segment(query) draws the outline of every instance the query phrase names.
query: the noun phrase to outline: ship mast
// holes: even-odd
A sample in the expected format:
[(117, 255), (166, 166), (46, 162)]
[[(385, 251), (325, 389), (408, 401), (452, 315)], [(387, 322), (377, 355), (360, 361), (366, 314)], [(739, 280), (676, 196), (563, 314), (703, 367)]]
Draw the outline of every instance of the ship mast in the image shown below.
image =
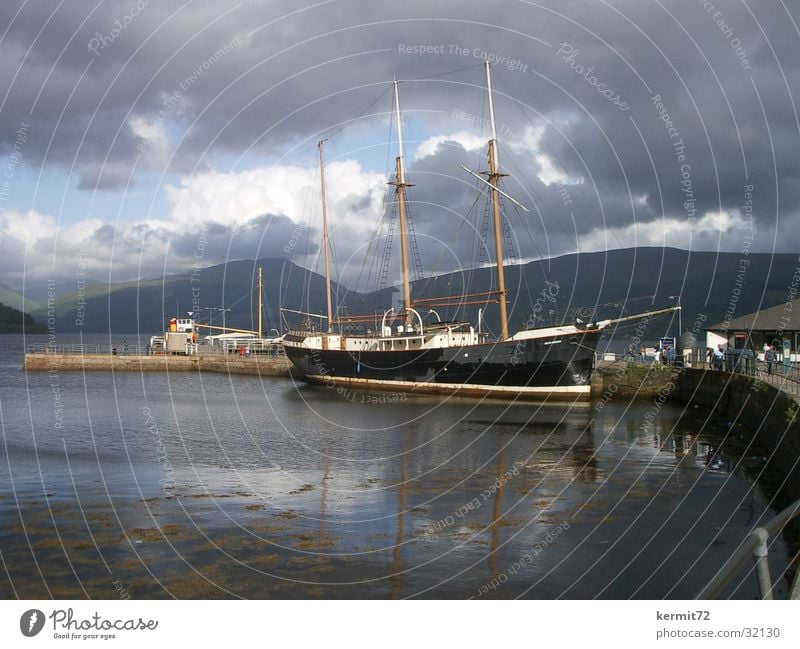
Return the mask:
[(411, 294), (409, 274), (405, 195), (405, 187), (409, 186), (405, 183), (404, 162), (401, 114), (399, 100), (398, 83), (396, 78), (393, 83), (394, 87), (394, 98), (397, 124), (398, 144), (398, 155), (396, 159), (396, 178), (395, 185), (398, 207), (398, 213), (400, 228), (401, 265), (403, 288), (403, 296), (406, 324), (410, 324), (412, 320), (411, 307)]
[(327, 305), (327, 331), (331, 334), (333, 325), (332, 308), (329, 251), (329, 238), (327, 218), (327, 206), (324, 171), (324, 139), (318, 143), (320, 164), (320, 173), (322, 204), (323, 241), (325, 268), (326, 293)]
[(508, 336), (508, 325), (506, 292), (503, 260), (502, 227), (499, 198), (500, 193), (499, 186), (499, 178), (504, 175), (499, 172), (498, 152), (491, 77), (491, 67), (488, 60), (485, 65), (491, 129), (491, 139), (489, 143), (489, 178), (492, 189), (491, 193), (492, 197), (493, 219), (496, 255), (497, 273), (498, 299), (500, 310), (500, 321), (501, 327), (500, 340), (506, 340)]
[(262, 299), (263, 291), (263, 286), (262, 267), (258, 267), (258, 336), (260, 339), (263, 335), (262, 317), (263, 309)]

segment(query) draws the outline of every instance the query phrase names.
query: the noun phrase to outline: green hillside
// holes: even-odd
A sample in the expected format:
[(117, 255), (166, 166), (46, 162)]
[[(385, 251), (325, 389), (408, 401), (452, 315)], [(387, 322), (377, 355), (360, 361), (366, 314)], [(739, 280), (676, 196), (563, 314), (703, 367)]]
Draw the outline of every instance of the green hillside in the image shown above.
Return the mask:
[(25, 297), (17, 291), (4, 284), (0, 283), (0, 303), (7, 306), (21, 311), (30, 312), (40, 307), (40, 304), (29, 298)]
[(46, 333), (47, 329), (44, 325), (36, 323), (31, 316), (11, 307), (0, 303), (0, 334), (19, 333), (35, 334), (42, 333)]
[[(251, 260), (230, 262), (189, 273), (122, 283), (99, 283), (86, 288), (82, 297), (75, 291), (57, 298), (54, 306), (57, 330), (61, 332), (85, 332), (154, 333), (162, 331), (170, 317), (187, 317), (187, 311), (200, 310), (202, 320), (207, 321), (209, 317), (208, 307), (230, 309), (225, 318), (227, 326), (253, 330), (257, 325), (257, 267), (263, 267), (265, 312), (264, 329), (279, 328), (279, 307), (316, 312), (324, 311), (324, 279), (283, 259), (264, 259), (257, 262)], [(32, 314), (42, 322), (47, 316), (47, 310), (45, 306)], [(222, 319), (220, 311), (214, 311), (214, 324), (221, 325)]]

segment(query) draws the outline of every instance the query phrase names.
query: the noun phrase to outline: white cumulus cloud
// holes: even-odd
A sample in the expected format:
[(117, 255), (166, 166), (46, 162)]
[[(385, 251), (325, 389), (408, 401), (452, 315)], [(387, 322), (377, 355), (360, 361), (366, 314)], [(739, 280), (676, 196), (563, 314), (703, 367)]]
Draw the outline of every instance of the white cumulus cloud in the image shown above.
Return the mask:
[[(165, 190), (170, 207), (169, 222), (182, 227), (205, 221), (211, 221), (228, 225), (240, 225), (263, 214), (278, 214), (286, 216), (296, 223), (308, 222), (308, 210), (320, 211), (318, 170), (299, 166), (270, 166), (235, 172), (204, 171), (181, 179), (179, 187), (167, 186)], [(352, 160), (342, 160), (326, 165), (326, 185), (331, 219), (351, 221), (363, 219), (364, 203), (375, 212), (372, 217), (378, 220), (386, 181), (382, 174), (364, 171), (358, 163)]]
[(639, 221), (622, 227), (612, 228), (597, 228), (580, 237), (579, 248), (580, 252), (600, 251), (612, 248), (642, 246), (668, 246), (686, 249), (710, 249), (733, 250), (740, 248), (744, 239), (753, 235), (752, 222), (745, 219), (738, 210), (707, 212), (692, 224), (684, 218), (670, 217), (648, 222)]
[(420, 160), (429, 156), (436, 155), (439, 151), (441, 146), (447, 142), (453, 142), (458, 144), (467, 151), (476, 151), (487, 145), (487, 140), (467, 131), (459, 131), (451, 134), (441, 134), (430, 137), (419, 144), (414, 155), (414, 160)]

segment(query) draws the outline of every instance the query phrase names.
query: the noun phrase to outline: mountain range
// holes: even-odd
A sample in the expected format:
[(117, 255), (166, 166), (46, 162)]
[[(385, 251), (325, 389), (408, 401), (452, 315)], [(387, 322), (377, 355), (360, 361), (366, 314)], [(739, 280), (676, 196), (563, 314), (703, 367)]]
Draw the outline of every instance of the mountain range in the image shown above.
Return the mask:
[[(617, 317), (681, 303), (683, 309), (680, 317), (682, 328), (698, 331), (707, 325), (787, 301), (793, 276), (800, 265), (795, 254), (690, 252), (671, 248), (646, 247), (567, 255), (505, 267), (509, 299), (509, 329), (513, 332), (529, 324), (542, 325), (580, 318), (584, 320)], [(87, 284), (80, 293), (66, 284), (56, 290), (54, 305), (57, 332), (157, 333), (163, 330), (169, 317), (185, 317), (188, 311), (198, 312), (202, 321), (222, 324), (221, 308), (224, 304), (226, 326), (253, 329), (257, 320), (257, 267), (264, 269), (265, 332), (271, 328), (283, 330), (280, 308), (325, 313), (324, 278), (285, 259), (238, 260), (187, 273), (127, 282)], [(486, 267), (414, 281), (411, 290), (415, 299), (492, 291), (496, 288), (493, 268)], [(360, 294), (333, 282), (333, 291), (341, 313), (380, 313), (400, 300), (396, 287)], [(484, 324), (491, 330), (498, 331), (497, 306), (470, 304), (460, 309), (436, 309), (443, 319), (465, 318), (475, 322), (478, 308), (484, 307)], [(678, 316), (662, 317), (651, 337), (678, 332)], [(31, 310), (32, 317), (45, 323), (49, 309), (45, 304)], [(298, 316), (285, 313), (287, 321)]]

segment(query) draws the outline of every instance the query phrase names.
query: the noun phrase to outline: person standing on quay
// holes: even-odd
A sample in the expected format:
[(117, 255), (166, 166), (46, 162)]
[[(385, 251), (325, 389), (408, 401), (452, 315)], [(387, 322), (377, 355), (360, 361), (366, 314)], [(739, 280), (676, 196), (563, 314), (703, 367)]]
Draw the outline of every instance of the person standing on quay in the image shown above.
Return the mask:
[(722, 370), (723, 365), (723, 361), (724, 355), (722, 349), (722, 345), (719, 345), (717, 349), (714, 350), (714, 364), (713, 366), (714, 370)]
[(776, 359), (776, 354), (773, 346), (768, 346), (768, 347), (764, 354), (764, 359), (767, 371), (767, 375), (772, 375), (772, 370), (773, 364)]

